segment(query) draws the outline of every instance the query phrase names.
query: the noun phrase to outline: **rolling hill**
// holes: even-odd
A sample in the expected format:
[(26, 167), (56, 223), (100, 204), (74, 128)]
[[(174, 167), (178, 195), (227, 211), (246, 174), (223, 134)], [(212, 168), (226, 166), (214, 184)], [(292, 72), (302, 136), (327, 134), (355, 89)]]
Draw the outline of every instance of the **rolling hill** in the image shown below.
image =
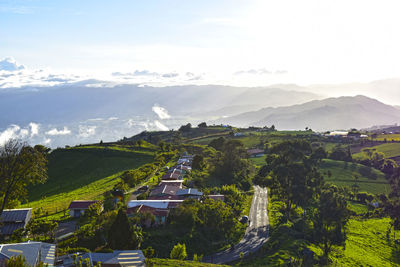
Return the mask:
[(72, 200), (81, 199), (85, 200), (101, 198), (103, 193), (111, 189), (119, 181), (118, 178), (122, 171), (137, 168), (144, 164), (152, 162), (155, 154), (154, 151), (141, 149), (131, 149), (116, 146), (110, 147), (85, 146), (66, 149), (59, 149), (55, 150), (49, 155), (48, 174), (48, 180), (43, 184), (38, 184), (29, 188), (28, 202), (23, 205), (24, 206), (35, 208), (41, 207), (46, 211), (52, 213), (65, 209)]
[(223, 123), (240, 126), (262, 126), (274, 124), (278, 129), (302, 129), (308, 127), (318, 131), (339, 129), (364, 128), (372, 125), (396, 123), (400, 121), (400, 111), (394, 107), (380, 102), (374, 99), (359, 95), (360, 96), (349, 97), (329, 98), (322, 100), (316, 100), (297, 105), (276, 108), (270, 107), (261, 109), (257, 111), (244, 113), (238, 115), (220, 119), (215, 123)]

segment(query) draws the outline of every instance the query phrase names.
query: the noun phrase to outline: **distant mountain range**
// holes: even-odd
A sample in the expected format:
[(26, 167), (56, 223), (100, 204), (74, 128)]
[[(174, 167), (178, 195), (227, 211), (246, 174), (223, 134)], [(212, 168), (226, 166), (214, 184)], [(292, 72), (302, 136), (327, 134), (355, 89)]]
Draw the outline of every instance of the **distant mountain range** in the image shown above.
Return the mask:
[(28, 86), (0, 89), (0, 144), (10, 137), (25, 139), (32, 143), (42, 143), (53, 147), (60, 146), (103, 141), (114, 141), (124, 137), (132, 136), (142, 131), (177, 129), (181, 125), (190, 122), (194, 125), (202, 121), (212, 120), (224, 116), (230, 116), (249, 111), (253, 111), (266, 106), (279, 107), (277, 106), (298, 104), (322, 97), (313, 93), (282, 89), (275, 87), (263, 87), (255, 88), (212, 85), (198, 86), (193, 85), (179, 86), (157, 87), (134, 85), (101, 86), (101, 81), (95, 80), (84, 81), (53, 86)]
[(365, 128), (374, 125), (394, 124), (400, 122), (400, 110), (393, 106), (387, 105), (374, 99), (359, 95), (352, 97), (347, 97), (329, 98), (321, 100), (315, 100), (302, 104), (275, 108), (271, 107), (265, 108), (255, 111), (243, 113), (237, 115), (219, 119), (215, 123), (221, 123), (244, 127), (251, 126), (257, 126), (274, 125), (279, 129), (303, 129), (307, 127), (317, 131), (327, 130), (357, 128)]
[(186, 116), (205, 117), (206, 113), (211, 116), (233, 115), (248, 111), (252, 111), (267, 106), (276, 107), (284, 105), (300, 104), (314, 99), (318, 99), (322, 97), (308, 92), (289, 91), (277, 88), (265, 87), (259, 88), (224, 86), (215, 85), (197, 86), (192, 85), (182, 86), (155, 87), (132, 85), (120, 85), (112, 87), (103, 87), (87, 86), (87, 84), (96, 84), (96, 80), (50, 87), (28, 87), (0, 90), (0, 129), (10, 124), (25, 124), (33, 121), (43, 123), (54, 123), (73, 122), (96, 118), (106, 118), (110, 117), (131, 118), (138, 116), (144, 116), (150, 119), (156, 119), (157, 115), (152, 110), (153, 105), (158, 105), (166, 109), (172, 117), (177, 116)]

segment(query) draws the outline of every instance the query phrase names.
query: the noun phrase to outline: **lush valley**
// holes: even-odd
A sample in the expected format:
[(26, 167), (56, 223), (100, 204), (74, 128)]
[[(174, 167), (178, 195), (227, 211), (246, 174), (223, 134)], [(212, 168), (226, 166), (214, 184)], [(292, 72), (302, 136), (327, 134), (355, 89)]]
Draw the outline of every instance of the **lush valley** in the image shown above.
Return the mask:
[[(245, 227), (237, 222), (232, 224), (233, 216), (249, 215), (253, 193), (250, 185), (251, 179), (256, 184), (267, 182), (261, 176), (271, 153), (280, 153), (276, 148), (287, 144), (291, 146), (304, 142), (311, 145), (313, 153), (325, 151), (316, 166), (326, 184), (323, 190), (339, 190), (346, 200), (350, 216), (346, 225), (345, 246), (335, 245), (329, 254), (329, 265), (352, 266), (357, 265), (388, 266), (399, 261), (397, 257), (393, 231), (387, 236), (391, 221), (381, 208), (373, 208), (369, 203), (376, 201), (383, 205), (379, 196), (391, 193), (391, 186), (382, 166), (373, 161), (373, 154), (347, 154), (351, 145), (361, 145), (356, 141), (330, 139), (310, 131), (278, 131), (273, 128), (237, 128), (229, 126), (203, 126), (196, 128), (184, 124), (178, 131), (147, 132), (113, 143), (103, 143), (56, 149), (49, 154), (48, 179), (44, 184), (39, 184), (29, 187), (28, 201), (21, 206), (42, 210), (38, 218), (61, 223), (71, 221), (65, 211), (70, 202), (78, 199), (101, 200), (108, 204), (104, 215), (79, 219), (77, 223), (84, 227), (70, 239), (62, 241), (59, 246), (61, 254), (79, 247), (96, 251), (108, 249), (107, 245), (96, 236), (110, 227), (110, 223), (117, 214), (118, 207), (109, 204), (111, 190), (122, 187), (125, 192), (124, 202), (128, 203), (134, 196), (144, 200), (155, 189), (165, 173), (164, 166), (172, 166), (183, 152), (201, 156), (201, 163), (185, 176), (184, 186), (197, 188), (206, 194), (218, 192), (225, 195), (226, 203), (222, 206), (213, 202), (196, 203), (190, 201), (171, 212), (166, 224), (161, 227), (143, 227), (141, 244), (143, 249), (154, 248), (154, 258), (147, 261), (150, 266), (214, 266), (196, 261), (180, 262), (176, 259), (168, 259), (172, 248), (180, 242), (186, 245), (186, 259), (197, 259), (219, 251), (228, 251), (231, 243), (237, 243), (244, 234)], [(291, 219), (286, 220), (285, 203), (277, 195), (275, 189), (270, 189), (268, 211), (270, 227), (269, 240), (256, 252), (234, 261), (232, 265), (243, 266), (279, 266), (291, 263), (312, 262), (317, 265), (324, 265), (324, 255), (321, 245), (312, 238), (313, 226), (311, 217), (302, 218), (303, 212), (317, 208), (314, 205), (291, 209)], [(374, 151), (383, 152), (386, 157), (394, 155), (396, 148), (397, 142), (377, 145)], [(248, 157), (246, 149), (263, 149), (264, 155)], [(246, 171), (231, 169), (225, 164), (234, 159)], [(129, 222), (141, 225), (145, 217), (134, 217)], [(215, 223), (231, 224), (223, 233)], [(145, 184), (150, 188), (146, 193), (138, 193), (137, 189)], [(313, 259), (305, 256), (304, 251), (312, 251)], [(129, 174), (139, 180), (132, 183)], [(218, 210), (223, 216), (211, 215)], [(86, 233), (88, 225), (94, 228)], [(230, 158), (237, 153), (238, 158)], [(224, 177), (231, 172), (232, 177)]]

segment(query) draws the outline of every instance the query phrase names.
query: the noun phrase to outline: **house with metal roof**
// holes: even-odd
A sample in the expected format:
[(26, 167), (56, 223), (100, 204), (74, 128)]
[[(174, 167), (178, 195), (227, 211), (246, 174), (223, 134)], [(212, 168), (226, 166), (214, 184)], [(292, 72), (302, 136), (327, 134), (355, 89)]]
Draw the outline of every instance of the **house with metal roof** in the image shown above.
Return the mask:
[(189, 166), (181, 164), (180, 164), (176, 166), (177, 169), (186, 170), (184, 171), (190, 172), (192, 168)]
[(183, 180), (162, 180), (159, 185), (159, 186), (166, 185), (170, 185), (175, 186), (181, 188), (182, 188)]
[(15, 230), (22, 229), (20, 228), (25, 228), (29, 221), (31, 220), (32, 216), (32, 209), (30, 208), (27, 208), (23, 209), (5, 209), (2, 214), (0, 218), (1, 223), (0, 226), (0, 235), (7, 237), (11, 236)]
[(156, 187), (150, 192), (150, 196), (161, 196), (172, 195), (176, 195), (177, 191), (181, 190), (181, 188), (177, 186), (166, 184), (162, 185), (160, 185)]
[(76, 200), (71, 202), (68, 208), (70, 211), (69, 213), (71, 217), (79, 218), (79, 217), (83, 216), (86, 210), (88, 210), (90, 206), (98, 202), (99, 201), (87, 200)]
[(24, 243), (6, 244), (0, 244), (0, 266), (6, 265), (8, 260), (12, 257), (16, 257), (22, 255), (25, 259), (28, 266), (35, 266), (41, 262), (50, 266), (54, 266), (55, 259), (56, 245), (42, 242), (33, 242), (29, 241)]
[(191, 188), (185, 188), (187, 189), (182, 189), (178, 190), (176, 194), (177, 196), (181, 196), (186, 198), (190, 198), (197, 199), (199, 200), (203, 194), (203, 193), (198, 190), (199, 189)]
[[(115, 250), (110, 253), (93, 253), (93, 252), (81, 254), (83, 261), (85, 261), (85, 259), (89, 259), (91, 266), (95, 266), (99, 263), (104, 267), (116, 267), (125, 266), (140, 267), (145, 266), (145, 256), (141, 250)], [(72, 254), (68, 255), (59, 257), (57, 261), (60, 264), (57, 266), (68, 267), (76, 266), (73, 261)]]
[(128, 202), (127, 206), (130, 208), (142, 205), (151, 207), (156, 208), (162, 209), (166, 209), (180, 205), (183, 201), (184, 200), (132, 200)]
[(179, 173), (173, 172), (165, 174), (164, 174), (161, 179), (164, 180), (183, 180), (183, 176), (185, 175)]

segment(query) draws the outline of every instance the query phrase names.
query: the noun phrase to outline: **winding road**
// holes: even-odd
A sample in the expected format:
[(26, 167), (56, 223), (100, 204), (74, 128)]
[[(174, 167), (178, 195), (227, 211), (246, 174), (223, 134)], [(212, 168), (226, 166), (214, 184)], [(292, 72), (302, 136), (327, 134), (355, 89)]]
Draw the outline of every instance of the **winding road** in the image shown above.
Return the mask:
[(235, 245), (234, 249), (229, 249), (203, 258), (203, 261), (208, 263), (223, 264), (231, 262), (239, 259), (242, 252), (245, 257), (249, 254), (253, 253), (259, 249), (268, 239), (269, 222), (267, 210), (268, 204), (268, 193), (266, 188), (262, 188), (258, 186), (254, 186), (254, 190), (255, 190), (253, 199), (249, 214), (250, 225), (248, 227), (243, 238), (239, 243)]

